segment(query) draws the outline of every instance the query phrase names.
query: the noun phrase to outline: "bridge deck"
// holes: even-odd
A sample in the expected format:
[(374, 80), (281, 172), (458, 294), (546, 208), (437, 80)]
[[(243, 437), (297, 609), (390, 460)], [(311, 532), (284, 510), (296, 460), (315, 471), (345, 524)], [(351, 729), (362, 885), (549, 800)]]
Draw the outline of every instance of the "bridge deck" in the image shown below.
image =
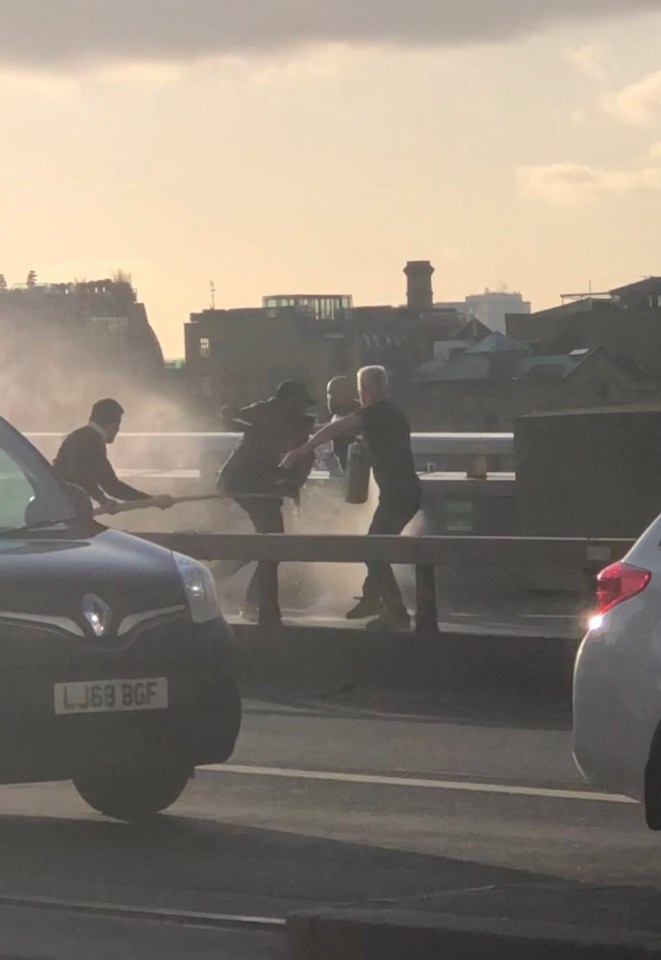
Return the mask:
[[(503, 638), (509, 637), (566, 641), (579, 641), (585, 631), (581, 618), (565, 613), (550, 614), (542, 613), (525, 613), (507, 616), (496, 612), (492, 614), (468, 613), (442, 615), (437, 624), (442, 635)], [(372, 632), (366, 630), (365, 624), (348, 621), (342, 617), (329, 614), (284, 610), (281, 631), (326, 631), (340, 631), (344, 637), (351, 635), (359, 639)], [(232, 626), (248, 632), (261, 630), (258, 626), (243, 619), (239, 613), (231, 612), (226, 615)], [(406, 636), (407, 631), (397, 631), (391, 635)]]

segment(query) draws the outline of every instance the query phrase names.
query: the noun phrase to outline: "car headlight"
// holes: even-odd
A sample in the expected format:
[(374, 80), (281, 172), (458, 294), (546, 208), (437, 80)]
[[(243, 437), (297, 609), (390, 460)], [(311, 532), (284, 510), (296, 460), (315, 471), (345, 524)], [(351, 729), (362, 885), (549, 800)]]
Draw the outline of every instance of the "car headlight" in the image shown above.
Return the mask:
[(220, 613), (216, 589), (214, 580), (210, 572), (204, 565), (189, 557), (175, 552), (173, 556), (183, 585), (192, 619), (196, 623), (205, 623), (218, 617)]

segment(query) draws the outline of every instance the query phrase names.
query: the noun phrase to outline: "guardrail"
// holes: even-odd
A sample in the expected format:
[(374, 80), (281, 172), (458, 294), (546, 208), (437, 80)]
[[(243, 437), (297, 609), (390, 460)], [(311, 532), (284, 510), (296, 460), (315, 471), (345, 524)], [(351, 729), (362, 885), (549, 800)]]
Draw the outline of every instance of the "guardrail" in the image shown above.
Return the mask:
[[(242, 435), (234, 433), (206, 432), (171, 432), (153, 433), (121, 432), (115, 442), (113, 456), (117, 466), (142, 468), (149, 463), (152, 468), (166, 466), (172, 468), (199, 469), (204, 478), (215, 476), (220, 464), (233, 450)], [(437, 472), (458, 467), (472, 476), (484, 476), (489, 468), (494, 472), (513, 469), (514, 437), (513, 433), (413, 433), (410, 442), (419, 472)], [(60, 432), (31, 432), (26, 435), (50, 460), (54, 457), (65, 433)]]
[(395, 564), (410, 565), (415, 568), (416, 590), (415, 630), (418, 635), (439, 636), (435, 568), (439, 566), (472, 568), (480, 566), (502, 567), (506, 565), (526, 571), (533, 567), (548, 567), (582, 571), (587, 587), (601, 568), (624, 556), (635, 541), (619, 539), (602, 540), (510, 537), (459, 537), (445, 536), (399, 537), (394, 536), (210, 534), (187, 533), (173, 534), (145, 533), (139, 535), (147, 540), (204, 561), (259, 561), (260, 597), (259, 625), (270, 629), (280, 625), (277, 566), (283, 562), (363, 563), (380, 561)]

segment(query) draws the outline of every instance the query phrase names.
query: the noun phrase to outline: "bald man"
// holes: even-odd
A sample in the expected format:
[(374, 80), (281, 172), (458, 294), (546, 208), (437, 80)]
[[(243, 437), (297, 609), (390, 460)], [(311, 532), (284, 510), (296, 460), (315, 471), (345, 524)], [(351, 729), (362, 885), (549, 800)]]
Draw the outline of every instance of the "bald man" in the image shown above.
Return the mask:
[[(399, 535), (419, 510), (421, 503), (421, 484), (416, 472), (411, 446), (410, 425), (405, 415), (387, 399), (388, 375), (382, 366), (368, 366), (358, 372), (358, 390), (361, 404), (358, 410), (325, 425), (297, 449), (290, 452), (283, 458), (283, 466), (290, 467), (322, 445), (343, 437), (361, 434), (366, 441), (372, 464), (374, 479), (379, 489), (379, 503), (368, 533), (374, 535)], [(363, 595), (356, 607), (348, 612), (347, 618), (354, 620), (375, 617), (368, 626), (372, 629), (391, 628), (397, 629), (410, 627), (410, 618), (390, 564), (379, 562), (368, 563), (368, 574), (363, 587)]]
[[(334, 377), (328, 384), (326, 393), (328, 411), (331, 415), (331, 423), (356, 412), (360, 406), (360, 402), (356, 396), (356, 389), (355, 382), (352, 378), (345, 376)], [(348, 450), (356, 435), (347, 434), (336, 438), (333, 442), (333, 453), (342, 473), (346, 472), (348, 460)]]

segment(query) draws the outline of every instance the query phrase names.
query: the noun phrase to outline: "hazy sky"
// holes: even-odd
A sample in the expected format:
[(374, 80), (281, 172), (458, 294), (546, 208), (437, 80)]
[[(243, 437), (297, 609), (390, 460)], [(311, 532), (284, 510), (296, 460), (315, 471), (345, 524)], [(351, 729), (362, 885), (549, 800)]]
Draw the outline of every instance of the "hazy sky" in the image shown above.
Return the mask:
[(13, 284), (35, 269), (42, 281), (101, 277), (120, 267), (131, 272), (169, 357), (182, 354), (182, 325), (191, 311), (208, 307), (213, 279), (218, 306), (256, 305), (264, 294), (295, 292), (352, 293), (358, 303), (402, 302), (406, 259), (433, 260), (436, 299), (456, 299), (485, 287), (519, 289), (540, 308), (556, 302), (561, 292), (608, 288), (661, 270), (661, 12), (655, 0), (422, 0), (174, 0), (0, 0), (0, 212), (0, 271)]

